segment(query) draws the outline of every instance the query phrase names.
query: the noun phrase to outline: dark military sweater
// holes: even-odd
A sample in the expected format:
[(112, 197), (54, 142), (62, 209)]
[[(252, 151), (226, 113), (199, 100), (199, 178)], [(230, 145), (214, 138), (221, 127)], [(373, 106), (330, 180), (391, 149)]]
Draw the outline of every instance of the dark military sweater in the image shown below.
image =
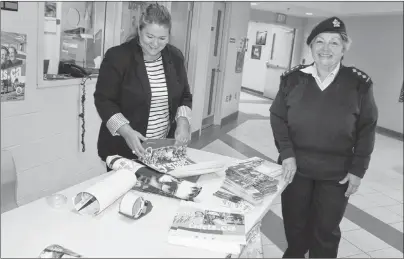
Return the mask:
[(375, 132), (378, 115), (378, 110), (374, 100), (372, 80), (363, 72), (355, 68), (341, 66), (332, 83), (323, 91), (319, 88), (313, 76), (299, 70), (306, 66), (299, 66), (284, 73), (281, 77), (280, 88), (270, 110), (270, 119), (274, 137), (280, 156), (280, 160), (291, 157), (296, 157), (297, 173), (314, 179), (331, 180), (340, 180), (349, 172), (362, 178), (368, 167), (375, 140)]

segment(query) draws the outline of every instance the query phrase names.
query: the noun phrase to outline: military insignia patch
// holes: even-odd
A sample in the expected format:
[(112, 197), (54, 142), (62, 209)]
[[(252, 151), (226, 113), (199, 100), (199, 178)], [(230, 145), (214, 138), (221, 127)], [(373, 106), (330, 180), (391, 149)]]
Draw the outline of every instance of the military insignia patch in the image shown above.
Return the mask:
[(371, 79), (367, 74), (360, 70), (354, 67), (352, 67), (352, 72), (363, 81), (367, 82), (371, 82)]
[(334, 19), (333, 22), (333, 26), (336, 27), (340, 27), (340, 22), (336, 19)]

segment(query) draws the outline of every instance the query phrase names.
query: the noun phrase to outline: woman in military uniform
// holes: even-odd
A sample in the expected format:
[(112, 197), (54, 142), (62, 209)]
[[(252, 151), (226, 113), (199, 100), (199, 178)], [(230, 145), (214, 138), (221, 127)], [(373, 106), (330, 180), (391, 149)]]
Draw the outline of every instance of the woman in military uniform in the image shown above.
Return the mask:
[(318, 24), (312, 31), (307, 40), (314, 60), (314, 64), (295, 67), (281, 76), (280, 88), (270, 110), (270, 120), (276, 145), (280, 154), (278, 161), (283, 167), (284, 178), (289, 183), (282, 194), (282, 210), (285, 232), (288, 244), (284, 257), (303, 258), (308, 251), (309, 257), (336, 258), (341, 235), (339, 225), (343, 217), (350, 195), (356, 192), (367, 169), (374, 146), (376, 125), (378, 117), (378, 113), (373, 94), (372, 81), (368, 75), (356, 68), (344, 66), (341, 62), (343, 56), (349, 48), (351, 41), (347, 34), (343, 21), (336, 17), (331, 17)]

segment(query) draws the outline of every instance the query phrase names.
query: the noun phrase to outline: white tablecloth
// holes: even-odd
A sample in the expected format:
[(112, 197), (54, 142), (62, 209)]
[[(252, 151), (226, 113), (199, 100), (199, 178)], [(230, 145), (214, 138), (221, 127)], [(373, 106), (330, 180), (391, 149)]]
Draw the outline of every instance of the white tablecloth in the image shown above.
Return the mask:
[[(1, 215), (1, 258), (20, 257), (37, 257), (44, 248), (52, 244), (59, 244), (86, 257), (99, 257), (121, 258), (125, 257), (184, 258), (224, 258), (226, 254), (199, 249), (171, 245), (167, 243), (167, 234), (180, 202), (181, 201), (150, 194), (142, 194), (146, 199), (151, 201), (153, 208), (151, 212), (139, 220), (133, 220), (125, 217), (118, 213), (118, 207), (120, 199), (109, 207), (97, 217), (82, 216), (74, 212), (72, 201), (74, 195), (114, 172), (110, 172), (81, 183), (59, 192), (67, 197), (68, 203), (63, 209), (54, 209), (49, 206), (45, 197), (5, 213)], [(219, 174), (211, 174), (202, 176), (197, 182), (204, 187), (201, 193), (195, 201), (211, 199), (212, 195), (220, 186), (224, 178), (224, 171)], [(246, 215), (246, 226), (247, 232), (266, 215), (273, 200), (283, 189), (285, 183), (281, 182), (278, 192), (266, 198), (262, 204)], [(188, 153), (191, 159), (198, 162), (216, 160), (230, 164), (235, 162), (236, 159), (193, 149), (189, 149)]]

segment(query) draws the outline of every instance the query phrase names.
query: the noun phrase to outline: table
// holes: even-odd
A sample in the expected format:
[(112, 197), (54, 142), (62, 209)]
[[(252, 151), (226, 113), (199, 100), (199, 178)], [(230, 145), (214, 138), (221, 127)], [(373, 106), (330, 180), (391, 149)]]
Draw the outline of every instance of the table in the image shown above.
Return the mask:
[[(153, 210), (146, 216), (138, 220), (133, 220), (125, 217), (118, 213), (118, 207), (120, 199), (103, 211), (99, 216), (93, 217), (80, 215), (74, 211), (72, 200), (73, 196), (114, 172), (109, 172), (68, 188), (60, 192), (68, 198), (68, 203), (63, 209), (55, 209), (49, 206), (45, 197), (5, 213), (1, 215), (1, 258), (20, 257), (37, 257), (44, 248), (52, 244), (59, 244), (86, 257), (97, 257), (122, 258), (126, 257), (183, 258), (226, 258), (228, 254), (182, 246), (171, 245), (167, 241), (168, 231), (179, 205), (180, 201), (151, 194), (141, 194), (153, 204)], [(266, 198), (262, 204), (246, 214), (246, 230), (248, 231), (257, 226), (268, 211), (272, 202), (283, 190), (285, 183), (281, 180), (278, 192)], [(197, 182), (204, 187), (195, 201), (207, 199), (219, 188), (225, 176), (224, 169), (222, 173), (202, 175)], [(190, 148), (188, 152), (189, 157), (197, 162), (220, 160), (229, 165), (234, 163), (236, 159)]]

